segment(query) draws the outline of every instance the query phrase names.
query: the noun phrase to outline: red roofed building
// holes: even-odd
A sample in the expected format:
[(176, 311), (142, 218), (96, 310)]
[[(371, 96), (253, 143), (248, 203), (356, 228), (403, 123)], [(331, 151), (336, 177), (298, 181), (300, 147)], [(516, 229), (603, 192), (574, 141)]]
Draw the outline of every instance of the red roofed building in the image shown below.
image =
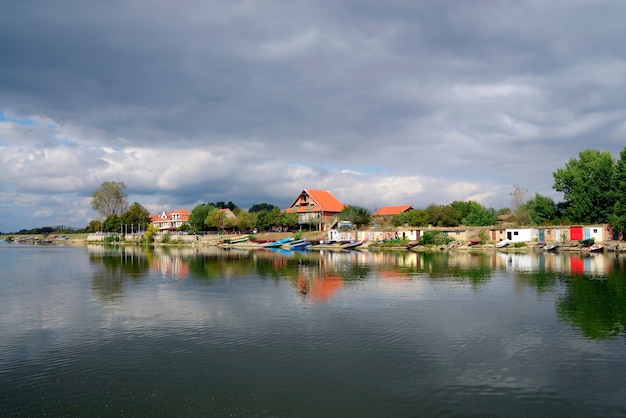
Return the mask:
[(300, 225), (305, 224), (318, 224), (318, 230), (328, 230), (337, 222), (339, 213), (344, 209), (344, 205), (335, 198), (329, 191), (305, 189), (300, 194), (294, 202), (284, 212), (298, 214), (298, 222)]
[(398, 206), (387, 206), (380, 209), (376, 211), (372, 214), (373, 217), (377, 217), (390, 218), (401, 213), (403, 213), (414, 209), (409, 205), (402, 205)]
[(150, 221), (158, 227), (159, 231), (171, 231), (175, 230), (185, 224), (189, 222), (189, 217), (191, 212), (185, 209), (180, 209), (170, 212), (165, 211), (160, 214), (156, 214), (150, 215)]

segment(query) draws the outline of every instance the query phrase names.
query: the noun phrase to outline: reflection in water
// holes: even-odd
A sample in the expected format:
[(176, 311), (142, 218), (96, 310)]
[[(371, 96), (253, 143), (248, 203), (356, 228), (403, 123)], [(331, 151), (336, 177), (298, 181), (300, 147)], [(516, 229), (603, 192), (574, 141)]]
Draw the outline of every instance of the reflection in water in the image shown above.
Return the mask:
[[(594, 257), (593, 260), (602, 260), (602, 274), (598, 274), (598, 270), (585, 270), (590, 273), (580, 277), (575, 277), (568, 282), (568, 292), (559, 299), (557, 309), (558, 314), (562, 319), (572, 323), (577, 328), (581, 330), (587, 338), (600, 339), (618, 336), (626, 336), (626, 280), (625, 276), (626, 268), (625, 259), (621, 257)], [(589, 261), (587, 258), (582, 261)]]
[(622, 390), (626, 383), (626, 343), (623, 339), (626, 301), (625, 260), (621, 255), (582, 257), (578, 254), (438, 252), (434, 253), (304, 252), (237, 251), (212, 248), (123, 248), (89, 247), (87, 256), (83, 248), (0, 246), (0, 377), (0, 416), (391, 416), (623, 416), (626, 411)]
[(624, 333), (626, 317), (626, 291), (624, 257), (598, 254), (585, 255), (564, 253), (436, 252), (430, 253), (402, 252), (398, 253), (350, 251), (314, 251), (224, 250), (215, 248), (119, 247), (88, 246), (90, 262), (96, 267), (92, 279), (93, 292), (105, 300), (114, 301), (122, 297), (125, 280), (139, 280), (150, 271), (159, 272), (163, 278), (179, 280), (191, 277), (197, 281), (228, 280), (247, 277), (251, 274), (274, 280), (288, 280), (303, 299), (311, 304), (328, 304), (344, 288), (369, 278), (376, 278), (391, 284), (420, 279), (439, 281), (466, 281), (477, 290), (490, 281), (495, 271), (511, 272), (517, 294), (522, 294), (529, 288), (540, 294), (553, 291), (556, 285), (563, 284), (567, 292), (559, 298), (557, 309), (560, 318), (571, 323), (589, 338), (604, 338)]
[(91, 245), (87, 247), (89, 255), (89, 261), (95, 267), (92, 278), (92, 288), (96, 294), (105, 300), (112, 301), (118, 300), (122, 296), (124, 281), (127, 279), (138, 280), (148, 272), (152, 252), (150, 248), (143, 247), (127, 246), (119, 248), (111, 246)]

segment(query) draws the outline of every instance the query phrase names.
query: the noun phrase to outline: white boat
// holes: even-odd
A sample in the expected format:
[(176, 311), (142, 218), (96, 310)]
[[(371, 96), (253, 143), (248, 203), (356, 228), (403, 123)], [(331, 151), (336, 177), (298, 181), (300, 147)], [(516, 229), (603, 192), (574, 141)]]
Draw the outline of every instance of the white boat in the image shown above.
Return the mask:
[(511, 241), (505, 240), (502, 241), (498, 242), (495, 247), (498, 248), (503, 248), (509, 245)]

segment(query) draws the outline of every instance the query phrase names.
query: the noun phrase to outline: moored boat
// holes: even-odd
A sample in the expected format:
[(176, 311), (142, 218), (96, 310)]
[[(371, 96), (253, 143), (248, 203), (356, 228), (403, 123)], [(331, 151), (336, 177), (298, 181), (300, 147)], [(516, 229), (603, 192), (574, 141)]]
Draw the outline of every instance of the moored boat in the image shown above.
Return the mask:
[(350, 249), (355, 248), (363, 244), (364, 241), (360, 240), (361, 241), (352, 241), (341, 245), (341, 248), (344, 249)]
[(289, 245), (290, 249), (301, 249), (306, 247), (312, 244), (311, 242), (305, 239), (300, 240), (296, 241), (290, 243)]
[(591, 252), (603, 252), (604, 250), (604, 246), (602, 245), (593, 245), (589, 247), (588, 246), (588, 251)]
[(241, 243), (249, 240), (249, 236), (245, 236), (247, 237), (243, 237), (225, 241), (226, 244), (232, 244)]
[(277, 248), (290, 242), (294, 240), (294, 238), (286, 238), (279, 240), (268, 243), (264, 245), (265, 247), (272, 248)]

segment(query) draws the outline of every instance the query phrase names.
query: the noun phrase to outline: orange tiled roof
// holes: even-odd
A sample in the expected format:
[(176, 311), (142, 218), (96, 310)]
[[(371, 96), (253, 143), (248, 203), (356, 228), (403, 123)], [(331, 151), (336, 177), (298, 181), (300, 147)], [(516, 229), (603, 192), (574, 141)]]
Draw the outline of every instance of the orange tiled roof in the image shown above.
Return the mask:
[[(319, 211), (328, 212), (334, 212), (339, 213), (344, 209), (344, 205), (335, 198), (329, 191), (305, 189), (285, 212), (321, 212)], [(303, 193), (306, 193), (310, 199), (307, 205), (295, 206)]]
[(192, 213), (191, 212), (183, 208), (181, 208), (171, 212), (172, 213), (188, 214)]
[[(185, 209), (180, 209), (170, 212), (165, 211), (159, 214), (150, 214), (150, 221), (154, 223), (158, 223), (170, 221), (174, 220), (179, 221), (188, 221), (190, 216), (191, 212)], [(179, 215), (177, 219), (173, 219), (174, 214)]]
[(413, 208), (409, 205), (401, 205), (399, 206), (387, 206), (380, 209), (376, 211), (371, 215), (373, 216), (391, 216), (400, 214), (409, 210)]

